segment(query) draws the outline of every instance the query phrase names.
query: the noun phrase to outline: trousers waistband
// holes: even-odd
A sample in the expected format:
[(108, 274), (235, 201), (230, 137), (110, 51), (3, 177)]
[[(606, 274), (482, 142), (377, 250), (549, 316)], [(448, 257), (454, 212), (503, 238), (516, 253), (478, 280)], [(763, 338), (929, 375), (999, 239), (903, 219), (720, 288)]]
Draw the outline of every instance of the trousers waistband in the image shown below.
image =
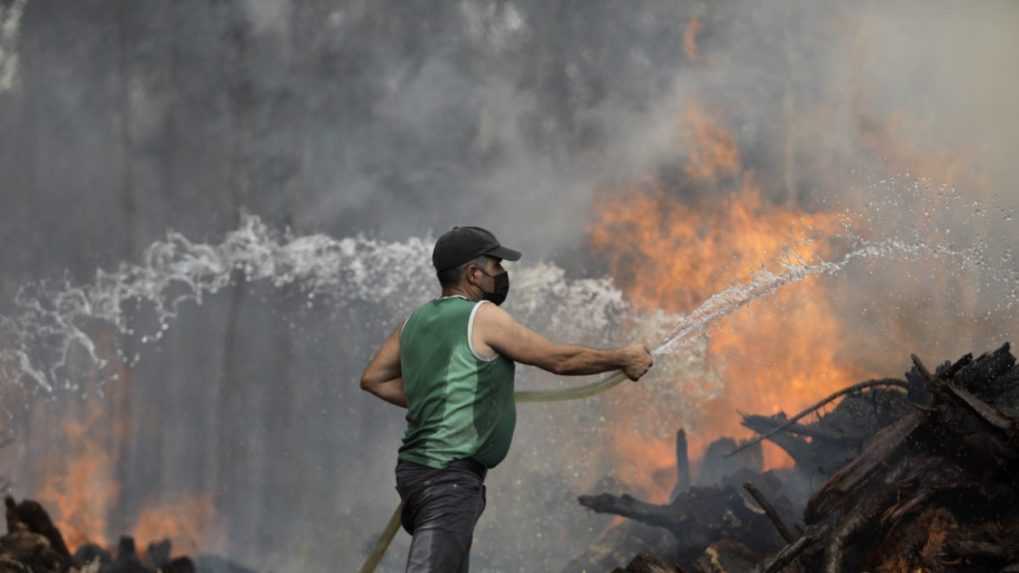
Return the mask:
[(470, 458), (465, 458), (452, 461), (447, 465), (447, 469), (459, 469), (466, 470), (476, 475), (483, 481), (487, 474), (487, 468), (482, 464)]
[(469, 458), (463, 458), (449, 462), (445, 469), (437, 469), (407, 460), (398, 460), (396, 470), (399, 474), (401, 470), (409, 472), (420, 473), (440, 472), (449, 470), (467, 472), (474, 475), (484, 482), (488, 468), (476, 460)]

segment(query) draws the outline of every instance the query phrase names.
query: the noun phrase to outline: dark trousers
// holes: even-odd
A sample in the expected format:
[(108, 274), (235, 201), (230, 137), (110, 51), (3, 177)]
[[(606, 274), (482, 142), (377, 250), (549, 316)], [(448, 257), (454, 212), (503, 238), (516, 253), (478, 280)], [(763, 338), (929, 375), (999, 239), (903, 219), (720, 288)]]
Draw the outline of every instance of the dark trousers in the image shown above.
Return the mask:
[(397, 488), (403, 504), (401, 523), (406, 531), (413, 536), (407, 563), (406, 573), (467, 573), (469, 569), (469, 556), (474, 528), (486, 504), (484, 480), (486, 468), (471, 460), (456, 460), (444, 469), (437, 469), (401, 460), (396, 467)]

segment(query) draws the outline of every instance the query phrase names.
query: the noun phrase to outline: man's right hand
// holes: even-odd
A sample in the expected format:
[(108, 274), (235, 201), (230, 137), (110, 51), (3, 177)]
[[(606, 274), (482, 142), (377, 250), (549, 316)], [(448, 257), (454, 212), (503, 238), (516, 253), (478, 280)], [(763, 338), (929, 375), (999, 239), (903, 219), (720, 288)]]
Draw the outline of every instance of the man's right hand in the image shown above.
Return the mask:
[(636, 381), (646, 374), (648, 370), (652, 367), (654, 361), (647, 346), (642, 343), (635, 343), (623, 348), (623, 352), (626, 360), (622, 370), (631, 381)]

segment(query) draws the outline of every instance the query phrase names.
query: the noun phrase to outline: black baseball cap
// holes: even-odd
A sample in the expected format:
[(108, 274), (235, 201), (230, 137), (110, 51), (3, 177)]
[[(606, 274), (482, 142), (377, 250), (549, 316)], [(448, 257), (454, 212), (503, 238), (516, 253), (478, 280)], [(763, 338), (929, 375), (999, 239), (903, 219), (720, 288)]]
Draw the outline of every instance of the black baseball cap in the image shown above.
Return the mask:
[(483, 255), (511, 261), (520, 260), (521, 252), (502, 246), (490, 231), (476, 226), (456, 226), (439, 237), (434, 248), (432, 258), (435, 269), (441, 272), (461, 265)]

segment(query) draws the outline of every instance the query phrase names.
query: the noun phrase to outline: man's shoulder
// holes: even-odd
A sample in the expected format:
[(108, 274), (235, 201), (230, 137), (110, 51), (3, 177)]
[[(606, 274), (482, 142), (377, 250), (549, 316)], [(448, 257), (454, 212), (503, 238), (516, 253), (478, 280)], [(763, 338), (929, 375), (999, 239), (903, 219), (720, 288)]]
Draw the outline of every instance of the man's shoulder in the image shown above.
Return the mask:
[(504, 309), (500, 306), (485, 300), (477, 302), (475, 309), (476, 314), (480, 317), (484, 317), (489, 320), (512, 320), (512, 316)]
[(517, 322), (509, 312), (503, 308), (493, 303), (484, 301), (484, 304), (479, 303), (476, 308), (474, 321), (476, 328), (480, 327), (482, 333), (488, 333), (502, 331), (511, 331), (517, 323)]

